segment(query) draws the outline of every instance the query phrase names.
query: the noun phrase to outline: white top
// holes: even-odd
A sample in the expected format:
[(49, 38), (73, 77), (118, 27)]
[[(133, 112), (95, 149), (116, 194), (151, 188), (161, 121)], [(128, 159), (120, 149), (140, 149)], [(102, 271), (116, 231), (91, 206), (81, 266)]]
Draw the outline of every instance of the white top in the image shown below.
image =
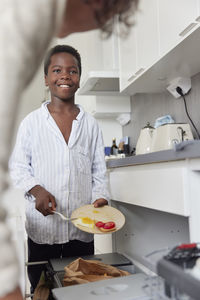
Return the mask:
[[(0, 0), (0, 68), (1, 72), (0, 89), (0, 148), (0, 201), (3, 190), (6, 188), (6, 179), (7, 163), (10, 149), (13, 130), (13, 125), (15, 121), (17, 109), (21, 94), (32, 78), (41, 62), (51, 40), (55, 34), (61, 20), (66, 0)], [(0, 215), (0, 297), (1, 297), (12, 291), (18, 285), (19, 277), (19, 271), (13, 247), (9, 238), (10, 234), (6, 224), (5, 218)], [(3, 207), (0, 207), (1, 212)]]
[(54, 196), (57, 204), (56, 210), (68, 216), (77, 208), (87, 204), (91, 204), (98, 198), (109, 198), (107, 186), (106, 166), (105, 162), (103, 141), (102, 134), (96, 120), (79, 106), (80, 111), (75, 121), (73, 121), (71, 133), (67, 144), (60, 130), (48, 110), (47, 105), (50, 102), (45, 102), (41, 107), (28, 115), (22, 122), (19, 129), (16, 144), (10, 162), (10, 174), (16, 187), (23, 189), (28, 199), (26, 213), (27, 220), (26, 227), (28, 235), (33, 241), (43, 244), (64, 243), (74, 239), (85, 241), (92, 241), (93, 235), (84, 232), (76, 228), (72, 223), (63, 221), (58, 215), (50, 215), (45, 217), (35, 209), (35, 198), (31, 195), (27, 193), (31, 188), (38, 184), (42, 186)]

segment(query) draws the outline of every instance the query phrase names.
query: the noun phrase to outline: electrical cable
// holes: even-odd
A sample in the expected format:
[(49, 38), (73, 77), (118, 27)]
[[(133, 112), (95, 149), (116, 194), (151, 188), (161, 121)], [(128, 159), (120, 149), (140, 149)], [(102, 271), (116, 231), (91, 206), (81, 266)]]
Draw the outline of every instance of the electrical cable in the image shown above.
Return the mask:
[(198, 139), (200, 139), (200, 135), (195, 125), (190, 116), (188, 112), (186, 101), (185, 96), (183, 93), (182, 89), (178, 86), (176, 89), (177, 93), (183, 98), (185, 108), (186, 114), (192, 125), (197, 135)]

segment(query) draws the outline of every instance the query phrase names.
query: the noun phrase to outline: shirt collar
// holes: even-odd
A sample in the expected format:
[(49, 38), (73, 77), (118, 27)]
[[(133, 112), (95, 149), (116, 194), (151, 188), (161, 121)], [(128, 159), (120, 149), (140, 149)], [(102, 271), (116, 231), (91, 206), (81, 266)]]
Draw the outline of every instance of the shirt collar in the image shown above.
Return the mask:
[[(42, 113), (46, 116), (47, 120), (50, 116), (50, 113), (47, 107), (47, 106), (50, 102), (50, 100), (46, 100), (48, 101), (43, 102), (41, 106)], [(78, 104), (76, 104), (80, 111), (79, 112), (79, 113), (76, 118), (76, 121), (80, 121), (83, 117), (85, 112), (82, 106)]]

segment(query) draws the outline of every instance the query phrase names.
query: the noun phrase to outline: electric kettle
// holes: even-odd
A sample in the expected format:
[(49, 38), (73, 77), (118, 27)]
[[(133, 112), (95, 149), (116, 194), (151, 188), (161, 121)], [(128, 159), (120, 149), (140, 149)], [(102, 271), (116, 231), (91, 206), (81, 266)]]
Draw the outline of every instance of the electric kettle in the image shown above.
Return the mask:
[(151, 126), (149, 121), (145, 127), (141, 129), (140, 133), (136, 146), (136, 155), (143, 154), (145, 154), (151, 152), (151, 147), (153, 135), (154, 129), (155, 131), (154, 127)]
[(188, 140), (194, 140), (191, 129), (189, 124), (183, 123), (169, 123), (160, 126), (155, 129), (154, 132), (152, 140), (151, 149), (152, 152), (165, 150), (170, 149), (172, 149), (174, 144), (180, 143), (180, 142)]

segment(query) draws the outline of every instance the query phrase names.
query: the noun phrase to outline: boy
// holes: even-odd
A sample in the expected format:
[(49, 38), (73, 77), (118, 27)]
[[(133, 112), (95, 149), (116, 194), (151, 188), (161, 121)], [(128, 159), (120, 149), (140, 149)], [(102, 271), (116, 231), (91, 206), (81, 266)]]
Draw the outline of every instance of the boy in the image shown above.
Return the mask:
[[(18, 132), (16, 144), (10, 160), (10, 173), (15, 185), (24, 190), (27, 199), (26, 218), (26, 228), (28, 235), (28, 248), (29, 262), (46, 260), (52, 258), (87, 255), (94, 253), (93, 235), (80, 231), (70, 222), (65, 222), (58, 216), (52, 213), (56, 210), (68, 216), (78, 207), (92, 203), (97, 207), (108, 204), (108, 196), (106, 172), (102, 134), (95, 119), (83, 110), (81, 106), (75, 105), (74, 96), (79, 86), (81, 71), (81, 59), (79, 54), (74, 48), (64, 45), (59, 45), (49, 50), (44, 63), (45, 83), (49, 88), (52, 100), (42, 104), (41, 108), (29, 114), (22, 122)], [(28, 267), (28, 273), (33, 292), (38, 282), (43, 266)]]

